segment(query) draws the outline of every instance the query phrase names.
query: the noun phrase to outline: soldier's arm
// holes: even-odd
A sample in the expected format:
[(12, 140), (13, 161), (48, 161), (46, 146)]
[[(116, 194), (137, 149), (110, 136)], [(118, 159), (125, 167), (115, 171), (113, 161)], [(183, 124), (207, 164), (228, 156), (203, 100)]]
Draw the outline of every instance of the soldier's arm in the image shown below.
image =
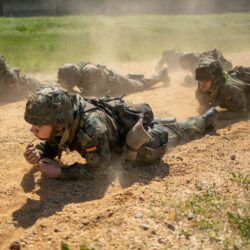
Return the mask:
[(219, 116), (217, 117), (220, 119), (243, 119), (249, 117), (249, 114), (247, 108), (247, 103), (246, 96), (243, 90), (242, 90), (238, 88), (230, 88), (229, 91), (226, 92), (224, 96), (224, 104), (227, 109), (226, 111), (220, 112)]
[(83, 149), (84, 153), (83, 153), (87, 163), (85, 164), (74, 163), (73, 165), (67, 166), (62, 168), (61, 177), (61, 178), (66, 179), (77, 179), (91, 176), (91, 171), (94, 171), (97, 167), (106, 166), (110, 165), (111, 159), (111, 153), (109, 143), (106, 135), (104, 134), (100, 134)]
[(164, 51), (160, 59), (155, 67), (156, 72), (160, 72), (163, 68), (164, 64), (168, 63), (167, 62), (165, 51)]
[(220, 113), (219, 111), (218, 118), (220, 120), (234, 120), (250, 118), (250, 113), (244, 112), (238, 112), (240, 113), (235, 112), (225, 111), (221, 111)]
[(82, 129), (78, 131), (78, 140), (81, 146), (81, 154), (86, 160), (87, 164), (84, 165), (77, 163), (62, 169), (61, 177), (65, 179), (77, 179), (83, 177), (81, 176), (86, 176), (86, 169), (93, 169), (93, 170), (97, 167), (106, 166), (110, 165), (112, 156), (112, 154), (110, 146), (110, 142), (108, 134), (108, 128), (103, 122), (98, 113), (97, 114), (93, 113), (92, 117), (90, 117), (90, 122), (86, 124)]
[(226, 102), (226, 106), (228, 106), (228, 110), (230, 111), (237, 112), (246, 113), (247, 111), (247, 102), (246, 95), (243, 90), (237, 87), (233, 87), (235, 88), (230, 88), (230, 90), (225, 94)]
[(199, 113), (203, 114), (204, 112), (208, 110), (211, 106), (209, 102), (209, 99), (206, 94), (202, 93), (198, 88), (195, 93), (195, 96), (200, 105), (199, 110), (198, 108), (199, 112)]

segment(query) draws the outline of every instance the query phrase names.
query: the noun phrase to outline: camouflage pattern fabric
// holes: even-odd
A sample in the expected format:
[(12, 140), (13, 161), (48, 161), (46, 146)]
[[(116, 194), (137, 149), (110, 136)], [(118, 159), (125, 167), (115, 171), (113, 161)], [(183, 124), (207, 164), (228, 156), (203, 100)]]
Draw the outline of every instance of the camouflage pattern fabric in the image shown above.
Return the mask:
[(124, 76), (120, 74), (113, 71), (105, 66), (97, 64), (97, 65), (86, 62), (79, 62), (81, 63), (64, 65), (59, 68), (58, 75), (58, 82), (65, 88), (72, 91), (75, 85), (78, 87), (83, 95), (106, 95), (109, 91), (113, 94), (123, 94), (129, 91), (130, 92), (139, 91), (152, 86), (158, 82), (166, 80), (166, 77), (162, 76), (162, 78), (157, 76), (150, 78), (145, 78), (142, 74), (139, 78), (138, 75), (132, 75)]
[(232, 69), (232, 70), (228, 72), (229, 75), (235, 78), (247, 83), (250, 83), (250, 67), (238, 66), (237, 66)]
[(162, 158), (167, 151), (176, 146), (186, 143), (190, 141), (201, 137), (205, 132), (205, 121), (202, 117), (198, 116), (199, 117), (193, 117), (186, 120), (182, 122), (175, 122), (171, 124), (162, 125), (157, 123), (152, 123), (149, 133), (151, 135), (152, 139), (147, 143), (138, 151), (138, 155), (135, 164), (145, 165), (154, 163), (156, 161)]
[(179, 62), (183, 70), (184, 69), (190, 71), (194, 76), (195, 69), (198, 64), (199, 60), (199, 54), (197, 53), (185, 53), (180, 57)]
[[(66, 92), (58, 88), (54, 87), (44, 87), (39, 89), (29, 96), (26, 106), (24, 117), (27, 122), (34, 125), (50, 125), (58, 127), (65, 127), (72, 122), (74, 110), (75, 108), (70, 95)], [(80, 109), (80, 102), (79, 107)]]
[(164, 67), (166, 63), (169, 71), (170, 72), (172, 72), (181, 69), (179, 61), (181, 56), (183, 56), (183, 52), (182, 52), (178, 50), (172, 49), (168, 49), (163, 52), (161, 57), (156, 66), (156, 71), (159, 72), (160, 72)]
[(223, 78), (225, 75), (222, 68), (221, 64), (218, 61), (211, 58), (202, 58), (196, 68), (195, 73), (195, 79), (199, 81), (208, 80), (212, 80), (212, 81), (216, 82)]
[(192, 81), (190, 78), (190, 77), (184, 79), (184, 83), (188, 85), (195, 82), (194, 75), (195, 77), (195, 71), (198, 65), (202, 60), (207, 59), (215, 60), (219, 62), (222, 67), (223, 70), (228, 71), (232, 69), (232, 63), (226, 59), (225, 58), (221, 52), (222, 51), (220, 51), (216, 49), (212, 49), (214, 50), (207, 51), (200, 53), (185, 53), (180, 57), (179, 62), (182, 68), (188, 70), (192, 73), (193, 79)]
[[(228, 75), (223, 78), (219, 81), (214, 84), (212, 90), (207, 93), (201, 92), (199, 88), (196, 91), (196, 97), (202, 107), (203, 106), (206, 110), (213, 106), (218, 106), (232, 112), (250, 112), (250, 95), (247, 91), (247, 85), (243, 82), (232, 77)], [(243, 117), (240, 114), (239, 117)]]
[(27, 95), (36, 89), (42, 86), (42, 85), (39, 81), (35, 79), (22, 74), (20, 74), (20, 69), (10, 68), (6, 62), (3, 56), (0, 55), (0, 95), (10, 95), (22, 97)]
[(222, 52), (217, 49), (214, 49), (209, 51), (203, 52), (199, 55), (199, 60), (201, 60), (203, 58), (209, 58), (219, 61), (219, 62), (221, 65), (224, 71), (228, 71), (232, 69), (232, 63), (225, 58), (222, 53)]
[(221, 52), (222, 51), (220, 51), (216, 49), (212, 49), (214, 50), (207, 51), (200, 53), (188, 53), (182, 54), (184, 55), (180, 57), (180, 62), (183, 68), (186, 69), (190, 70), (193, 74), (194, 75), (195, 74), (195, 70), (197, 67), (200, 61), (206, 58), (211, 59), (218, 61), (221, 65), (223, 69), (223, 70), (228, 71), (232, 69), (232, 63), (226, 59), (225, 58)]
[[(125, 141), (120, 140), (125, 137), (120, 135), (118, 126), (110, 116), (101, 110), (95, 109), (90, 109), (89, 111), (83, 112), (79, 112), (74, 117), (78, 120), (76, 128), (74, 130), (70, 124), (61, 137), (53, 136), (44, 142), (38, 144), (36, 147), (43, 157), (54, 158), (60, 154), (60, 151), (64, 150), (77, 151), (82, 157), (86, 159), (88, 166), (95, 167), (112, 165), (111, 164), (119, 158), (121, 162), (125, 161), (124, 152)], [(175, 146), (178, 144), (183, 143), (201, 136), (204, 132), (205, 123), (204, 119), (200, 117), (191, 118), (184, 122), (180, 123), (175, 123), (163, 126), (155, 122), (151, 124), (148, 131), (152, 138), (138, 151), (138, 156), (134, 164), (149, 164), (158, 160), (165, 154), (168, 145)], [(62, 178), (71, 179), (75, 179), (85, 173), (81, 166), (77, 167), (77, 164), (72, 165), (62, 169)], [(77, 107), (82, 97), (72, 94), (72, 100)]]
[(0, 55), (0, 93), (3, 94), (7, 93), (13, 91), (11, 90), (17, 91), (17, 86), (18, 78), (14, 70), (10, 69), (6, 62), (4, 57)]

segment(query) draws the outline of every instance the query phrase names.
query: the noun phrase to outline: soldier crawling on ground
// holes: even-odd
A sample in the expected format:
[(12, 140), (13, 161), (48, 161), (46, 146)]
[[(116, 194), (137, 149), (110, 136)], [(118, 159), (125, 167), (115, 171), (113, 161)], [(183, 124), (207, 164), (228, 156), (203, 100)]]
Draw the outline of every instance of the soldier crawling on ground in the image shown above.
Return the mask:
[(228, 72), (228, 74), (232, 77), (240, 80), (246, 83), (250, 83), (250, 67), (239, 66), (235, 66), (233, 69)]
[(163, 68), (167, 66), (168, 72), (171, 73), (182, 69), (179, 61), (181, 56), (185, 53), (179, 50), (171, 49), (166, 49), (162, 54), (162, 55), (155, 68), (156, 72), (160, 72)]
[[(166, 152), (168, 148), (181, 144), (200, 137), (206, 133), (207, 129), (214, 128), (217, 114), (217, 110), (213, 108), (201, 116), (190, 118), (183, 122), (167, 122), (163, 119), (155, 120), (152, 110), (148, 104), (131, 104), (120, 98), (103, 97), (90, 100), (86, 100), (78, 94), (71, 94), (61, 89), (54, 87), (46, 87), (36, 91), (28, 99), (24, 116), (25, 120), (31, 125), (31, 132), (38, 138), (45, 141), (35, 145), (28, 145), (24, 153), (25, 158), (31, 165), (37, 165), (43, 174), (49, 178), (55, 178), (76, 179), (86, 174), (86, 170), (102, 166), (106, 167), (117, 163), (139, 165), (148, 165), (157, 163), (163, 156)], [(85, 158), (87, 163), (85, 165), (77, 163), (69, 166), (64, 165), (55, 160), (56, 156), (60, 159), (61, 152), (67, 150), (79, 152), (81, 156)]]
[(16, 68), (12, 68), (7, 64), (5, 59), (4, 57), (0, 55), (0, 96), (5, 96), (9, 95), (17, 97), (22, 97), (26, 96), (33, 91), (38, 88), (42, 86), (42, 84), (37, 80), (33, 78), (27, 76), (20, 73), (20, 70)]
[(157, 83), (162, 81), (165, 85), (169, 83), (169, 79), (167, 69), (163, 69), (158, 75), (150, 78), (145, 78), (144, 75), (130, 74), (126, 76), (117, 73), (110, 69), (105, 66), (97, 64), (98, 65), (87, 62), (82, 61), (76, 64), (66, 64), (61, 66), (58, 71), (58, 83), (64, 88), (72, 92), (76, 85), (80, 90), (82, 95), (87, 95), (94, 96), (107, 94), (110, 91), (112, 95), (115, 94), (123, 94), (129, 92), (134, 92), (143, 90), (151, 87)]
[[(226, 59), (225, 58), (222, 53), (222, 52), (216, 49), (211, 50), (200, 53), (185, 53), (177, 50), (173, 50), (169, 49), (164, 52), (161, 59), (160, 60), (157, 65), (157, 70), (161, 70), (164, 65), (167, 64), (169, 69), (173, 67), (178, 68), (178, 63), (180, 69), (189, 70), (192, 74), (192, 76), (186, 76), (183, 83), (189, 85), (196, 84), (196, 82), (194, 78), (195, 74), (195, 70), (200, 60), (204, 58), (209, 58), (217, 60), (221, 63), (223, 70), (227, 71), (232, 70), (232, 63)], [(173, 66), (170, 65), (173, 64)]]
[(241, 67), (236, 67), (229, 74), (223, 71), (221, 64), (217, 61), (209, 58), (205, 58), (201, 60), (196, 69), (195, 77), (198, 82), (198, 87), (196, 93), (196, 97), (200, 104), (201, 113), (213, 106), (218, 106), (222, 108), (226, 109), (226, 112), (220, 112), (219, 117), (223, 119), (233, 119), (244, 118), (249, 117), (250, 107), (250, 83), (245, 82), (241, 80), (249, 80), (249, 68), (240, 66)]

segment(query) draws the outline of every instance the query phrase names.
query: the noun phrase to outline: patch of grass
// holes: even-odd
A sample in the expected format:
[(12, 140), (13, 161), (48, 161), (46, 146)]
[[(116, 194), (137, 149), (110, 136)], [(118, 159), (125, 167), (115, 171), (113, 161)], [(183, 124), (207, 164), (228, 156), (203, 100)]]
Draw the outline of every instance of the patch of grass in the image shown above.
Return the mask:
[(200, 230), (214, 230), (218, 231), (219, 220), (218, 220), (217, 216), (213, 216), (220, 210), (222, 203), (220, 197), (216, 194), (214, 189), (211, 186), (210, 188), (206, 190), (201, 193), (193, 195), (189, 201), (186, 204), (184, 208), (184, 215), (189, 219), (193, 219), (194, 221), (193, 226), (198, 228)]
[(187, 51), (200, 51), (210, 49), (217, 47), (224, 52), (233, 51), (240, 51), (249, 49), (250, 31), (250, 16), (247, 14), (220, 14), (222, 15), (182, 16), (131, 16), (127, 17), (79, 16), (55, 17), (17, 18), (0, 18), (0, 53), (4, 55), (9, 63), (14, 66), (19, 67), (24, 71), (37, 71), (56, 70), (61, 63), (74, 62), (81, 60), (89, 60), (98, 63), (108, 64), (114, 62), (125, 62), (139, 60), (145, 60), (158, 59), (165, 48), (176, 48)]
[(230, 180), (233, 182), (238, 184), (239, 185), (243, 186), (244, 189), (248, 191), (250, 191), (250, 174), (248, 173), (244, 174), (240, 173), (232, 173), (232, 176)]
[[(69, 248), (68, 244), (67, 244), (63, 242), (61, 244), (61, 250), (70, 250), (70, 246)], [(95, 250), (95, 248), (90, 247), (92, 248), (90, 248), (84, 245), (81, 245), (79, 248), (79, 250)]]
[(227, 213), (228, 217), (228, 220), (232, 226), (236, 226), (240, 233), (242, 237), (244, 237), (248, 240), (250, 241), (250, 217), (248, 216), (242, 216), (238, 214), (234, 214), (234, 213), (229, 212)]
[(63, 242), (61, 242), (61, 250), (70, 250), (69, 246), (67, 246), (69, 245)]
[(249, 213), (250, 209), (249, 200), (245, 191), (249, 188), (249, 174), (233, 174), (231, 180), (239, 185), (238, 191), (230, 193), (222, 193), (218, 190), (216, 190), (216, 186), (207, 187), (197, 184), (196, 186), (197, 192), (190, 197), (187, 201), (177, 206), (177, 221), (186, 221), (188, 228), (192, 228), (195, 234), (199, 232), (202, 233), (203, 237), (208, 238), (211, 244), (222, 249), (246, 249), (250, 242), (250, 220)]

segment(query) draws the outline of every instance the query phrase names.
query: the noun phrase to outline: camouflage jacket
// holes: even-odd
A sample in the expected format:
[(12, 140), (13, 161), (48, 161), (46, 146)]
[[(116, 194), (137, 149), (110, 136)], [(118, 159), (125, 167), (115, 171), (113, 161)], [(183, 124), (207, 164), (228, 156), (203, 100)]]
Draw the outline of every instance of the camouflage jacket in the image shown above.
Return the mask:
[[(228, 75), (221, 80), (215, 83), (211, 90), (207, 93), (203, 93), (198, 88), (196, 91), (196, 97), (202, 107), (208, 108), (214, 106), (218, 106), (225, 109), (230, 112), (235, 112), (234, 117), (237, 118), (237, 114), (241, 113), (245, 113), (250, 111), (250, 97), (247, 84), (239, 80), (233, 78)], [(243, 117), (240, 114), (239, 117)]]
[(229, 75), (235, 78), (247, 83), (250, 83), (250, 67), (238, 66), (237, 66), (232, 69), (232, 70), (228, 72)]
[[(118, 129), (112, 118), (102, 111), (95, 108), (91, 108), (87, 111), (82, 111), (80, 106), (76, 114), (74, 122), (70, 127), (66, 129), (63, 135), (59, 137), (54, 137), (50, 138), (44, 142), (39, 143), (36, 147), (39, 151), (42, 157), (52, 159), (56, 157), (60, 157), (61, 151), (77, 151), (86, 161), (89, 166), (93, 166), (108, 165), (116, 153), (119, 154), (122, 150), (119, 140)], [(73, 167), (63, 168), (63, 177), (68, 178), (77, 178), (79, 174), (80, 168), (77, 166)], [(79, 105), (82, 98), (78, 94), (72, 95), (76, 104)]]
[(1, 92), (4, 91), (6, 92), (8, 89), (9, 88), (16, 88), (18, 79), (17, 75), (15, 71), (15, 69), (11, 69), (7, 64), (4, 58), (0, 54), (0, 84)]
[(9, 67), (4, 58), (0, 54), (0, 95), (12, 94), (17, 95), (26, 95), (31, 92), (42, 86), (42, 84), (37, 80), (33, 78), (20, 73), (20, 69), (14, 68)]
[(225, 58), (222, 53), (222, 52), (216, 49), (212, 49), (214, 50), (205, 51), (201, 53), (188, 53), (184, 54), (180, 57), (180, 61), (185, 58), (186, 63), (188, 63), (188, 65), (187, 69), (188, 69), (193, 73), (191, 74), (195, 75), (195, 70), (200, 60), (204, 59), (205, 58), (211, 58), (219, 61), (223, 69), (223, 70), (228, 71), (232, 69), (232, 63)]
[(223, 69), (223, 70), (228, 71), (232, 69), (232, 63), (225, 58), (220, 50), (216, 49), (213, 49), (213, 50), (202, 52), (199, 56), (199, 60), (201, 60), (201, 59), (206, 57), (210, 57), (214, 59), (219, 61)]

